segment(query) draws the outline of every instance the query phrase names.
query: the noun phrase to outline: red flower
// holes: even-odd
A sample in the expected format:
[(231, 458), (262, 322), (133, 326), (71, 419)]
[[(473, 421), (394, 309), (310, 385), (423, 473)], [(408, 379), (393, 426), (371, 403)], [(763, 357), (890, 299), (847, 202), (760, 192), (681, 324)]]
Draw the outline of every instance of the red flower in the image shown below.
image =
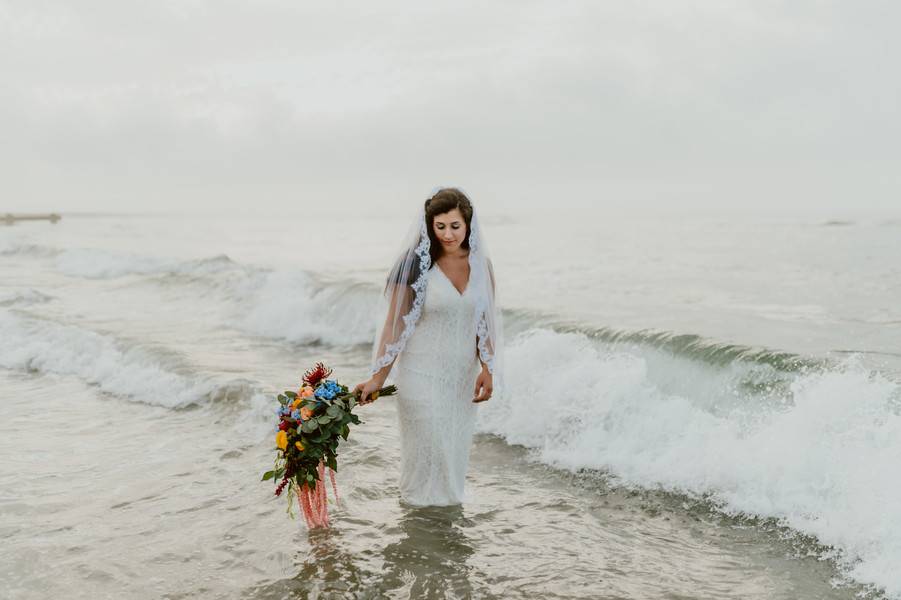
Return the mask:
[(285, 431), (289, 428), (289, 424), (285, 421), (283, 421), (278, 425), (279, 430)]
[(280, 496), (284, 488), (287, 485), (289, 477), (286, 474), (284, 477), (277, 487), (275, 491), (275, 496)]
[(314, 366), (314, 368), (304, 373), (303, 382), (314, 387), (323, 379), (331, 375), (333, 369), (326, 368), (324, 364), (318, 361)]

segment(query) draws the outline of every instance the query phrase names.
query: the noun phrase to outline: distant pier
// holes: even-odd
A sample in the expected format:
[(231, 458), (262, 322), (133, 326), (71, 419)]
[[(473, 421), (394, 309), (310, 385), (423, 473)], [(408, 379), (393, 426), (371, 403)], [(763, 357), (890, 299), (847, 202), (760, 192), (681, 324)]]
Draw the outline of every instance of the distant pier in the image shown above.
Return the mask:
[(0, 218), (5, 224), (10, 225), (18, 221), (41, 220), (48, 220), (52, 223), (55, 223), (61, 219), (60, 215), (56, 213), (30, 214), (18, 214), (6, 213)]

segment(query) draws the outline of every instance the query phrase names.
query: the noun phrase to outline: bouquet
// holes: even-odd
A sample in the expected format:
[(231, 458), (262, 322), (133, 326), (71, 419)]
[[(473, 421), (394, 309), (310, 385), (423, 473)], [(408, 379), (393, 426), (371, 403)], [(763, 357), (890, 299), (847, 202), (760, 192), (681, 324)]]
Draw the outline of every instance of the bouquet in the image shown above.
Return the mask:
[[(262, 475), (262, 482), (271, 479), (276, 482), (275, 496), (280, 496), (287, 486), (288, 512), (292, 516), (293, 495), (297, 496), (299, 506), (309, 527), (328, 527), (327, 498), (325, 480), (325, 473), (327, 468), (336, 502), (338, 495), (335, 473), (337, 469), (337, 449), (341, 438), (347, 440), (351, 424), (360, 424), (360, 419), (352, 412), (358, 397), (345, 386), (327, 377), (333, 372), (320, 362), (304, 374), (302, 384), (297, 392), (286, 391), (276, 397), (280, 405), (276, 412), (278, 419), (276, 438), (277, 454), (274, 468)], [(393, 395), (397, 390), (392, 384), (373, 393), (373, 397)]]

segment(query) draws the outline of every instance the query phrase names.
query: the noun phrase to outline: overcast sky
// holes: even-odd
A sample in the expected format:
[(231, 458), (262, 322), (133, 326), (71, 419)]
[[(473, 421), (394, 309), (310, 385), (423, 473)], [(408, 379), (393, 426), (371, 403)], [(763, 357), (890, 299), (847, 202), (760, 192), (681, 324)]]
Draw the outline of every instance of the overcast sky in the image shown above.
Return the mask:
[(543, 205), (564, 208), (596, 201), (612, 209), (686, 209), (901, 213), (901, 35), (901, 4), (885, 1), (662, 1), (362, 2), (279, 0), (0, 0), (0, 117), (1, 211), (295, 210), (323, 201), (333, 207), (418, 202), (436, 185), (459, 184), (484, 206), (507, 211)]

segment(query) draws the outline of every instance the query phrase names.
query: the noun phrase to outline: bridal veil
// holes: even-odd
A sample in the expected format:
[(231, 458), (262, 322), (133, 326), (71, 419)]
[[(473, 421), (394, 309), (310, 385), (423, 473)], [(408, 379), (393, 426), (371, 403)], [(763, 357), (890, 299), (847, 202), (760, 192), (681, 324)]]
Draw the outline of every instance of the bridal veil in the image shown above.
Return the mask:
[[(428, 228), (432, 225), (426, 222), (426, 208), (434, 197), (443, 190), (451, 189), (465, 196), (459, 188), (436, 188), (431, 196), (420, 207), (402, 242), (398, 257), (388, 274), (380, 299), (377, 326), (371, 357), (371, 375), (392, 363), (404, 348), (407, 341), (414, 331), (421, 312), (427, 289), (427, 273), (432, 266), (431, 243)], [(468, 242), (469, 252), (470, 277), (466, 292), (475, 295), (476, 305), (474, 316), (477, 335), (473, 349), (492, 375), (495, 396), (502, 391), (503, 384), (502, 377), (503, 349), (501, 312), (498, 308), (495, 275), (476, 210), (470, 201), (472, 214), (464, 247)]]

